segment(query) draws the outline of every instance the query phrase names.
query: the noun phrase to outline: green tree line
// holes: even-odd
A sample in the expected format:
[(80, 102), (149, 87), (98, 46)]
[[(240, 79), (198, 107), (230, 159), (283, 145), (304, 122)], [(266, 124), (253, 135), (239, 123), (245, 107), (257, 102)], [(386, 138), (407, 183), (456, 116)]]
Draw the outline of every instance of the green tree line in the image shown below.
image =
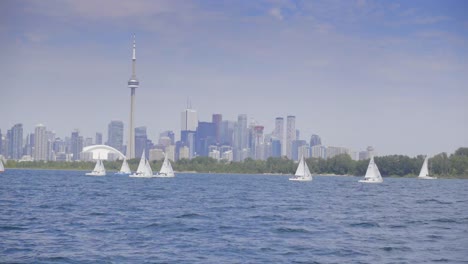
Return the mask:
[[(172, 163), (174, 170), (181, 172), (187, 171), (219, 173), (229, 173), (260, 174), (265, 173), (294, 174), (297, 167), (296, 163), (286, 158), (273, 158), (271, 157), (266, 160), (254, 160), (249, 158), (241, 162), (228, 162), (223, 160), (219, 161), (208, 157), (197, 157), (191, 160), (183, 159)], [(353, 161), (350, 156), (346, 154), (342, 154), (328, 159), (313, 158), (305, 159), (312, 174), (365, 175), (369, 160)], [(429, 168), (431, 175), (442, 177), (455, 177), (468, 178), (468, 148), (459, 148), (456, 152), (450, 155), (446, 153), (441, 153), (429, 159)], [(383, 176), (411, 176), (418, 175), (424, 159), (422, 155), (412, 158), (402, 155), (391, 155), (387, 156), (375, 157), (375, 162)], [(21, 162), (15, 161), (7, 161), (6, 168), (54, 169), (85, 170), (92, 170), (95, 164), (94, 162), (88, 162), (28, 161)], [(116, 171), (120, 169), (121, 161), (104, 161), (104, 165), (108, 171)], [(132, 159), (127, 161), (131, 169), (135, 171), (139, 163), (139, 159)], [(163, 161), (152, 161), (151, 165), (154, 171), (158, 171), (161, 167)]]

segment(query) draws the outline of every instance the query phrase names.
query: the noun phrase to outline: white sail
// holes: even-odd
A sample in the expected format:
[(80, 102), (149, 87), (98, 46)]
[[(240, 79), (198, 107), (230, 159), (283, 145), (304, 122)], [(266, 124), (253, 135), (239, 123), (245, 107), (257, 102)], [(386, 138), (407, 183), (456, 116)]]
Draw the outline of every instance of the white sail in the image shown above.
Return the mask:
[(291, 178), (288, 180), (305, 181), (311, 181), (312, 179), (312, 175), (305, 160), (303, 156), (302, 156), (295, 174), (296, 177)]
[(151, 176), (153, 176), (153, 172), (151, 166), (150, 167), (150, 163), (145, 157), (145, 165), (146, 171), (146, 175)]
[(161, 177), (174, 177), (175, 175), (171, 164), (167, 156), (165, 156), (165, 158), (159, 173), (158, 176)]
[(97, 160), (94, 168), (92, 172), (86, 173), (86, 175), (91, 176), (104, 176), (106, 175), (106, 171), (102, 161), (99, 157), (98, 160)]
[(375, 162), (374, 161), (374, 157), (372, 157), (369, 163), (364, 179), (359, 181), (360, 182), (380, 183), (383, 182), (383, 179), (377, 166)]
[(131, 170), (130, 169), (127, 161), (126, 158), (124, 158), (121, 168), (119, 172), (121, 174), (131, 174)]
[(0, 157), (0, 173), (5, 171), (5, 169), (2, 161)]
[(429, 172), (428, 163), (429, 158), (427, 155), (424, 161), (418, 177), (420, 179), (437, 179), (437, 177), (433, 177), (429, 176)]
[(135, 173), (130, 175), (129, 177), (152, 178), (150, 177), (153, 177), (153, 173), (150, 165), (148, 160), (146, 159), (145, 155), (145, 151), (143, 151), (137, 170)]
[(139, 164), (137, 168), (136, 174), (144, 174), (146, 170), (146, 163), (145, 152), (144, 149), (139, 163)]
[(419, 177), (422, 177), (429, 176), (428, 165), (428, 156), (426, 156), (419, 174)]

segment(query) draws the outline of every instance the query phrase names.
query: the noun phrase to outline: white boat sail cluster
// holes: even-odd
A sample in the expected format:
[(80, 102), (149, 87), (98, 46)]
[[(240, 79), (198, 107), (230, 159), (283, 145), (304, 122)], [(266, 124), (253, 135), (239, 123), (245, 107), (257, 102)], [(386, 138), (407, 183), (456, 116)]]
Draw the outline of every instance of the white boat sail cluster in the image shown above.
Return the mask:
[(418, 179), (437, 179), (437, 177), (435, 177), (429, 176), (428, 161), (428, 156), (426, 156), (419, 174)]
[(145, 152), (144, 149), (138, 166), (137, 171), (129, 176), (129, 177), (142, 178), (150, 178), (154, 177), (153, 172), (150, 165), (149, 161), (148, 161), (145, 156)]
[(312, 175), (309, 169), (307, 164), (304, 159), (304, 156), (302, 156), (295, 174), (295, 177), (289, 178), (289, 180), (294, 181), (311, 181), (312, 179)]
[(92, 172), (86, 173), (87, 176), (106, 176), (106, 171), (103, 163), (101, 159), (99, 157), (94, 168)]
[(171, 164), (166, 154), (165, 157), (165, 158), (161, 168), (159, 174), (156, 175), (156, 177), (175, 177), (175, 175)]
[(359, 182), (368, 183), (382, 183), (383, 181), (383, 179), (377, 166), (374, 161), (374, 157), (372, 157), (369, 163), (364, 179), (360, 180), (359, 181)]

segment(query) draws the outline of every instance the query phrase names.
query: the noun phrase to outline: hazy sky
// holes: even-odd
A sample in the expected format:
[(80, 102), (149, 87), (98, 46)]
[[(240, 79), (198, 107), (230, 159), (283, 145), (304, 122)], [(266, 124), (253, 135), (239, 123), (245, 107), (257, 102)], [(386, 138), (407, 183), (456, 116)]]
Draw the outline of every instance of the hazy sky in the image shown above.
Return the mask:
[(95, 132), (102, 132), (107, 141), (107, 125), (112, 120), (121, 120), (128, 125), (130, 102), (130, 89), (126, 86), (131, 73), (131, 45), (133, 32), (137, 39), (137, 75), (141, 83), (136, 92), (136, 126), (146, 125), (151, 140), (156, 141), (159, 132), (170, 129), (179, 137), (180, 115), (189, 98), (201, 121), (211, 121), (212, 113), (221, 113), (224, 120), (236, 120), (238, 114), (244, 114), (265, 126), (265, 133), (273, 131), (275, 116), (295, 115), (302, 139), (309, 140), (312, 133), (320, 134), (325, 145), (349, 147), (354, 150), (362, 150), (371, 144), (379, 154), (434, 154), (445, 151), (451, 153), (457, 148), (468, 144), (468, 0), (377, 1), (250, 0), (176, 1), (50, 0), (40, 1), (2, 0), (0, 4), (0, 75), (2, 82), (0, 96), (0, 128), (3, 134), (16, 123), (23, 123), (26, 135), (40, 122), (61, 137), (69, 136), (74, 128), (79, 128), (84, 137), (94, 137)]

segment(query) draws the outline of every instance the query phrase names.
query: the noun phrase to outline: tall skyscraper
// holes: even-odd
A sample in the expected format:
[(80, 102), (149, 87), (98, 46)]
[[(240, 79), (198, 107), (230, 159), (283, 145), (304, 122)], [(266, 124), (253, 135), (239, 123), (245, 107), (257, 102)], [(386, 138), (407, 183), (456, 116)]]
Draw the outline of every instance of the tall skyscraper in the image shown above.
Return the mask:
[(79, 135), (79, 131), (80, 130), (76, 129), (72, 132), (71, 137), (71, 148), (72, 160), (75, 161), (80, 160), (80, 154), (83, 148), (83, 137)]
[(295, 116), (287, 116), (287, 121), (286, 148), (286, 154), (289, 159), (292, 159), (292, 141), (296, 140), (296, 135), (295, 120)]
[(114, 120), (109, 123), (108, 128), (108, 141), (107, 139), (106, 145), (110, 146), (120, 151), (124, 150), (123, 149), (123, 137), (124, 125), (122, 121)]
[(133, 45), (132, 68), (132, 75), (129, 81), (128, 82), (128, 86), (131, 90), (131, 104), (130, 113), (129, 134), (129, 138), (126, 155), (127, 159), (131, 159), (135, 158), (135, 150), (134, 123), (134, 115), (135, 95), (135, 91), (139, 86), (139, 82), (136, 76), (136, 47), (135, 34), (133, 37)]
[(145, 126), (140, 126), (142, 127), (136, 127), (135, 130), (135, 154), (138, 158), (139, 155), (141, 157), (143, 150), (146, 150), (145, 153), (146, 158), (150, 157), (149, 156), (149, 149), (146, 149), (148, 137), (147, 136), (147, 131)]
[(3, 153), (3, 137), (1, 132), (1, 128), (0, 131), (0, 155), (4, 154)]
[(183, 146), (187, 146), (189, 149), (189, 158), (193, 158), (195, 154), (195, 142), (196, 132), (198, 124), (198, 116), (196, 110), (190, 109), (188, 106), (187, 109), (181, 112), (181, 143)]
[(33, 156), (34, 160), (38, 160), (44, 161), (48, 160), (48, 137), (47, 133), (46, 128), (44, 125), (40, 124), (36, 126), (34, 136), (34, 149)]
[(212, 117), (212, 123), (216, 124), (215, 125), (216, 133), (216, 142), (217, 144), (221, 144), (221, 137), (222, 119), (222, 115), (220, 114), (213, 114)]
[[(279, 139), (280, 143), (280, 153), (282, 152), (282, 148), (284, 151), (284, 118), (282, 117), (277, 117), (275, 120), (275, 128), (274, 133), (273, 133), (275, 138)], [(274, 147), (278, 147), (277, 145)]]
[(12, 127), (9, 140), (9, 144), (10, 152), (9, 154), (12, 159), (16, 159), (17, 160), (21, 159), (21, 158), (23, 154), (23, 127), (21, 123), (17, 123), (19, 124), (16, 124)]
[(96, 132), (95, 143), (97, 145), (101, 145), (102, 143), (102, 133)]
[(198, 124), (198, 120), (197, 111), (192, 109), (187, 109), (181, 112), (181, 131), (196, 131)]
[(197, 156), (208, 156), (209, 152), (209, 146), (211, 145), (215, 145), (216, 143), (216, 127), (215, 123), (209, 122), (199, 122), (198, 125), (196, 135), (196, 142), (195, 147)]

